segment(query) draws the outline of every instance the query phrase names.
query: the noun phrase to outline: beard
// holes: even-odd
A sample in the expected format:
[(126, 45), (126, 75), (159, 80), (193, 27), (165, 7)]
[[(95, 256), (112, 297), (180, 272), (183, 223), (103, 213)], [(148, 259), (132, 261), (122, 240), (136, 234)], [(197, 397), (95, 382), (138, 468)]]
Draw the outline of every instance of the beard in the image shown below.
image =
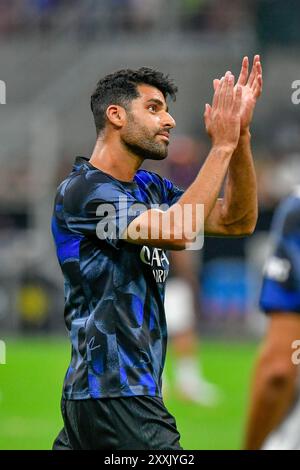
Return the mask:
[(154, 134), (150, 132), (148, 128), (141, 126), (131, 117), (128, 122), (126, 130), (121, 136), (121, 141), (124, 146), (132, 153), (143, 159), (162, 160), (166, 158), (168, 154), (168, 142), (159, 142), (155, 140), (157, 133)]

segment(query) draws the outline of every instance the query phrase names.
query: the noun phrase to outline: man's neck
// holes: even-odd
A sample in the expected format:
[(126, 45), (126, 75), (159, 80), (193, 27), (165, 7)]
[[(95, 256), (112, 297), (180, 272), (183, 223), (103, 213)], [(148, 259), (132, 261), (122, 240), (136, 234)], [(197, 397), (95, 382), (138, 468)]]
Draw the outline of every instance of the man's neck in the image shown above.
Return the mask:
[(119, 142), (105, 141), (98, 138), (95, 145), (90, 161), (93, 166), (97, 168), (119, 180), (126, 182), (132, 182), (136, 172), (141, 165), (143, 161), (140, 157), (129, 152)]

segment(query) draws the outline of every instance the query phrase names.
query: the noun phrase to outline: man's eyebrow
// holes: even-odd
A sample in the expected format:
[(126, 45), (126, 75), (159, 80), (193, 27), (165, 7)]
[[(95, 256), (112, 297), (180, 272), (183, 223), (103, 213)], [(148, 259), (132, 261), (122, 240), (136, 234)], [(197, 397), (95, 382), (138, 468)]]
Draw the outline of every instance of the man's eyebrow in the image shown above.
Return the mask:
[(162, 107), (165, 108), (166, 112), (170, 111), (169, 110), (168, 106), (166, 105), (165, 104), (165, 103), (158, 99), (154, 98), (150, 98), (146, 103), (148, 103), (153, 102)]

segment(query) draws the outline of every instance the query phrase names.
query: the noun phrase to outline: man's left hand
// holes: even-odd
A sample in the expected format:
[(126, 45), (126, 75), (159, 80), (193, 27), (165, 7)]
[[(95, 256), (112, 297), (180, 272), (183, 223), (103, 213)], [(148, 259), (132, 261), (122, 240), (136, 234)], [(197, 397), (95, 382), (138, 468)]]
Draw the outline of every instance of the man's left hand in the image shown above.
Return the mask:
[[(253, 66), (249, 75), (249, 62), (248, 57), (244, 57), (242, 63), (241, 71), (237, 82), (235, 87), (240, 84), (242, 90), (241, 119), (241, 133), (245, 130), (249, 128), (257, 100), (261, 96), (263, 82), (262, 75), (262, 68), (259, 55), (254, 55)], [(213, 81), (214, 90), (216, 90), (219, 83), (218, 78)]]

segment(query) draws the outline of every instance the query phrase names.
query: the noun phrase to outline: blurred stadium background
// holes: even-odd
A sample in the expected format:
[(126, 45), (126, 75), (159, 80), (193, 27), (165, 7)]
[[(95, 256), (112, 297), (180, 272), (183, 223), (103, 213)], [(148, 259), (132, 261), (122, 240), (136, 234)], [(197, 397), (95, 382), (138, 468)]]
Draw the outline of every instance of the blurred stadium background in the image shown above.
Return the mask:
[[(166, 402), (177, 419), (184, 447), (188, 449), (237, 449), (241, 445), (250, 374), (258, 343), (266, 325), (257, 305), (263, 262), (271, 248), (267, 234), (275, 205), (300, 179), (300, 108), (292, 103), (292, 82), (300, 78), (299, 56), (300, 42), (299, 24), (300, 2), (291, 0), (121, 0), (0, 0), (0, 79), (6, 83), (6, 105), (0, 105), (0, 339), (6, 343), (6, 364), (0, 364), (0, 449), (48, 449), (61, 426), (59, 403), (63, 378), (70, 354), (63, 322), (63, 280), (57, 264), (49, 226), (55, 188), (69, 171), (76, 155), (90, 155), (95, 137), (88, 99), (99, 77), (114, 70), (126, 67), (154, 66), (171, 75), (179, 86), (178, 100), (170, 109), (177, 122), (167, 161), (151, 168), (185, 187), (191, 182), (207, 153), (209, 142), (204, 133), (203, 118), (204, 105), (212, 97), (212, 80), (229, 69), (237, 75), (243, 55), (261, 54), (264, 71), (264, 95), (257, 108), (252, 132), (253, 147), (258, 178), (260, 213), (256, 233), (249, 239), (234, 240), (208, 239), (202, 251), (195, 254), (199, 259), (199, 298), (198, 327), (201, 334), (201, 352), (206, 375), (223, 389), (224, 398), (218, 407), (208, 409), (182, 401), (169, 391)], [(167, 371), (172, 380), (172, 348), (170, 346)]]

